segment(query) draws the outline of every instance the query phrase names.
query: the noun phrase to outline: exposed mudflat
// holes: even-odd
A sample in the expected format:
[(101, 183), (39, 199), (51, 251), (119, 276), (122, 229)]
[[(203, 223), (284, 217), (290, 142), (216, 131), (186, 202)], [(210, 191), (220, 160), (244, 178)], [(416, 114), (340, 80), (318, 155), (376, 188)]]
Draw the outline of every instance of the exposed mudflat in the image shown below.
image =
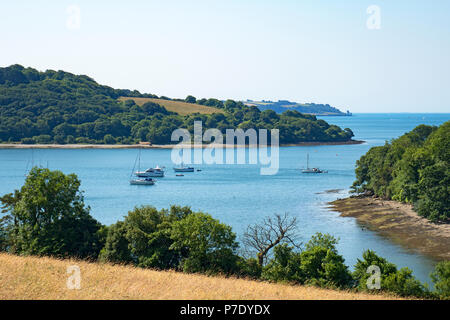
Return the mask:
[(360, 224), (405, 247), (419, 252), (438, 261), (445, 260), (450, 260), (450, 224), (438, 224), (430, 222), (429, 220), (420, 216), (413, 210), (411, 205), (369, 197), (350, 197), (352, 198), (339, 199), (329, 203), (331, 209), (340, 212), (342, 217), (355, 217)]

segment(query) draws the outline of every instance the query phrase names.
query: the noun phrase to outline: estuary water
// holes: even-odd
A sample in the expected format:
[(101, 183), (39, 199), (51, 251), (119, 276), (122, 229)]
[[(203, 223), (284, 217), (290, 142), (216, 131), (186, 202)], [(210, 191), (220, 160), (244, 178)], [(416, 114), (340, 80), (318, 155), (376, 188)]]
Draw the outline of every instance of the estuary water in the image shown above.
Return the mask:
[[(420, 280), (429, 282), (429, 275), (435, 262), (419, 254), (405, 249), (368, 230), (362, 230), (354, 218), (344, 218), (326, 208), (326, 202), (347, 196), (349, 188), (355, 178), (354, 171), (355, 161), (372, 147), (380, 145), (409, 131), (419, 124), (438, 125), (450, 119), (450, 114), (355, 114), (351, 117), (320, 117), (327, 122), (352, 129), (356, 139), (367, 141), (361, 145), (280, 147), (279, 170), (276, 175), (260, 175), (259, 165), (205, 165), (194, 165), (201, 172), (185, 173), (183, 177), (177, 177), (172, 169), (171, 149), (149, 149), (141, 151), (141, 169), (158, 165), (167, 167), (166, 177), (159, 179), (155, 186), (133, 186), (129, 184), (129, 178), (138, 153), (136, 149), (23, 149), (0, 149), (0, 194), (9, 193), (23, 184), (26, 172), (32, 164), (77, 174), (82, 183), (81, 188), (85, 193), (85, 203), (91, 207), (91, 214), (102, 223), (111, 224), (123, 218), (133, 207), (146, 204), (154, 206), (159, 209), (175, 205), (187, 205), (210, 214), (221, 221), (232, 226), (239, 238), (248, 225), (256, 222), (269, 215), (286, 212), (298, 218), (300, 233), (305, 243), (315, 232), (329, 233), (340, 239), (338, 249), (351, 269), (364, 250), (371, 249), (401, 267), (409, 267)], [(310, 166), (328, 170), (328, 174), (316, 175), (302, 174), (300, 169), (306, 167), (306, 155), (309, 154)]]

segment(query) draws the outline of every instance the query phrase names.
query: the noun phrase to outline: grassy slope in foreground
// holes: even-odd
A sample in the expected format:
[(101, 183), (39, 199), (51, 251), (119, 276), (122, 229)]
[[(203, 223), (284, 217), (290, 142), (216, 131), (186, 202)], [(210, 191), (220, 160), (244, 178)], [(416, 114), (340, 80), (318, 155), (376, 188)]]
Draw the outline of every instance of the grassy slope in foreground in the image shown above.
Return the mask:
[(185, 115), (194, 113), (207, 114), (220, 113), (224, 113), (224, 111), (217, 108), (179, 101), (169, 100), (151, 98), (127, 97), (121, 97), (117, 100), (124, 101), (129, 100), (133, 100), (137, 105), (141, 106), (147, 102), (151, 102), (156, 103), (165, 107), (168, 111), (175, 112), (181, 115)]
[[(148, 299), (278, 299), (282, 300), (319, 299), (345, 299), (349, 300), (370, 299), (396, 299), (395, 297), (384, 295), (377, 295), (290, 285), (278, 284), (241, 279), (218, 277), (210, 277), (203, 275), (182, 273), (170, 271), (157, 271), (126, 266), (111, 265), (72, 260), (60, 260), (44, 257), (23, 257), (0, 253), (0, 299)], [(71, 265), (79, 265), (81, 272), (81, 290), (70, 290), (66, 288), (67, 275), (66, 270)]]
[(414, 212), (411, 205), (393, 201), (385, 200), (369, 197), (352, 197), (334, 201), (330, 203), (333, 210), (340, 212), (342, 217), (354, 217), (361, 224), (376, 232), (409, 249), (416, 250), (438, 261), (446, 260), (450, 260), (450, 224), (434, 224), (427, 219), (419, 216), (416, 212)]

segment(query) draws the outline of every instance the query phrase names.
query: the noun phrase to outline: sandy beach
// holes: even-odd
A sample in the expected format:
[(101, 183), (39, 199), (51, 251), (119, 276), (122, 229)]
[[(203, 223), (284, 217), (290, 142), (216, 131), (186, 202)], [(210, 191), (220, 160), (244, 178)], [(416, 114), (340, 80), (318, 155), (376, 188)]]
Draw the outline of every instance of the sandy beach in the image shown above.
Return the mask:
[(430, 222), (429, 220), (418, 215), (413, 209), (411, 205), (377, 198), (367, 197), (349, 197), (351, 198), (340, 199), (329, 203), (331, 209), (340, 212), (342, 217), (352, 217), (356, 218), (363, 228), (367, 228), (377, 232), (383, 236), (404, 247), (418, 252), (438, 261), (446, 260), (450, 260), (450, 224), (439, 224)]
[[(155, 149), (170, 149), (181, 146), (177, 144), (152, 145), (138, 144), (128, 145), (122, 144), (29, 144), (9, 143), (0, 144), (0, 149), (132, 149), (136, 148)], [(351, 141), (335, 142), (306, 142), (295, 144), (281, 144), (282, 147), (301, 146), (335, 145), (349, 145), (366, 143), (365, 141), (355, 140), (349, 140)], [(238, 145), (216, 144), (211, 144), (205, 143), (201, 145), (188, 145), (185, 147), (200, 148), (206, 148), (209, 146), (228, 148), (237, 147), (249, 147), (249, 145)], [(250, 147), (255, 147), (255, 145), (250, 145)]]

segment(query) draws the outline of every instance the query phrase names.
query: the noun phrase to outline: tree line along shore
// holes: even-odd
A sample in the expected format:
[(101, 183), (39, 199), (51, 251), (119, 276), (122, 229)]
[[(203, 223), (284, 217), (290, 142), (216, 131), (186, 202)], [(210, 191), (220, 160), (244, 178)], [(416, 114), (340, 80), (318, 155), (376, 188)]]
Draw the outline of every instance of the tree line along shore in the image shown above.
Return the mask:
[(386, 143), (382, 146), (373, 147), (356, 162), (356, 179), (351, 188), (356, 193), (388, 200), (392, 200), (412, 205), (413, 209), (421, 216), (437, 223), (450, 223), (450, 120), (437, 127), (435, 126), (420, 125), (411, 131), (398, 138)]
[[(140, 149), (138, 148), (147, 149), (170, 149), (180, 147), (178, 144), (166, 144), (162, 145), (148, 144), (131, 144), (127, 145), (121, 144), (32, 144), (10, 143), (0, 143), (0, 149), (91, 149)], [(312, 146), (325, 145), (346, 145), (361, 144), (365, 141), (351, 139), (353, 140), (338, 142), (306, 142), (294, 144), (281, 144), (280, 147)], [(258, 145), (233, 145), (210, 143), (204, 143), (200, 146), (193, 144), (186, 147), (199, 148), (206, 148), (209, 146), (213, 146), (226, 148), (243, 147), (257, 147)]]
[(87, 76), (74, 75), (68, 72), (48, 70), (43, 72), (17, 65), (0, 69), (0, 142), (30, 144), (108, 144), (130, 145), (146, 142), (156, 145), (175, 144), (170, 138), (174, 129), (183, 128), (193, 132), (194, 121), (202, 121), (203, 129), (215, 128), (224, 133), (226, 129), (278, 129), (280, 133), (279, 142), (283, 144), (295, 144), (307, 142), (325, 143), (350, 141), (354, 133), (348, 128), (343, 129), (311, 115), (289, 110), (279, 114), (272, 110), (260, 111), (256, 106), (246, 106), (242, 102), (229, 99), (225, 101), (213, 98), (197, 99), (191, 95), (183, 99), (172, 99), (163, 96), (159, 97), (153, 94), (142, 94), (135, 90), (114, 89), (97, 83)]
[[(450, 120), (437, 127), (433, 126), (420, 125), (411, 131), (381, 146), (372, 148), (356, 162), (356, 180), (352, 186), (352, 191), (356, 194), (349, 198), (337, 200), (329, 203), (332, 209), (341, 213), (342, 217), (354, 217), (362, 226), (374, 231), (407, 248), (421, 253), (437, 261), (450, 261), (450, 255), (450, 142)], [(445, 276), (450, 287), (450, 267)]]

